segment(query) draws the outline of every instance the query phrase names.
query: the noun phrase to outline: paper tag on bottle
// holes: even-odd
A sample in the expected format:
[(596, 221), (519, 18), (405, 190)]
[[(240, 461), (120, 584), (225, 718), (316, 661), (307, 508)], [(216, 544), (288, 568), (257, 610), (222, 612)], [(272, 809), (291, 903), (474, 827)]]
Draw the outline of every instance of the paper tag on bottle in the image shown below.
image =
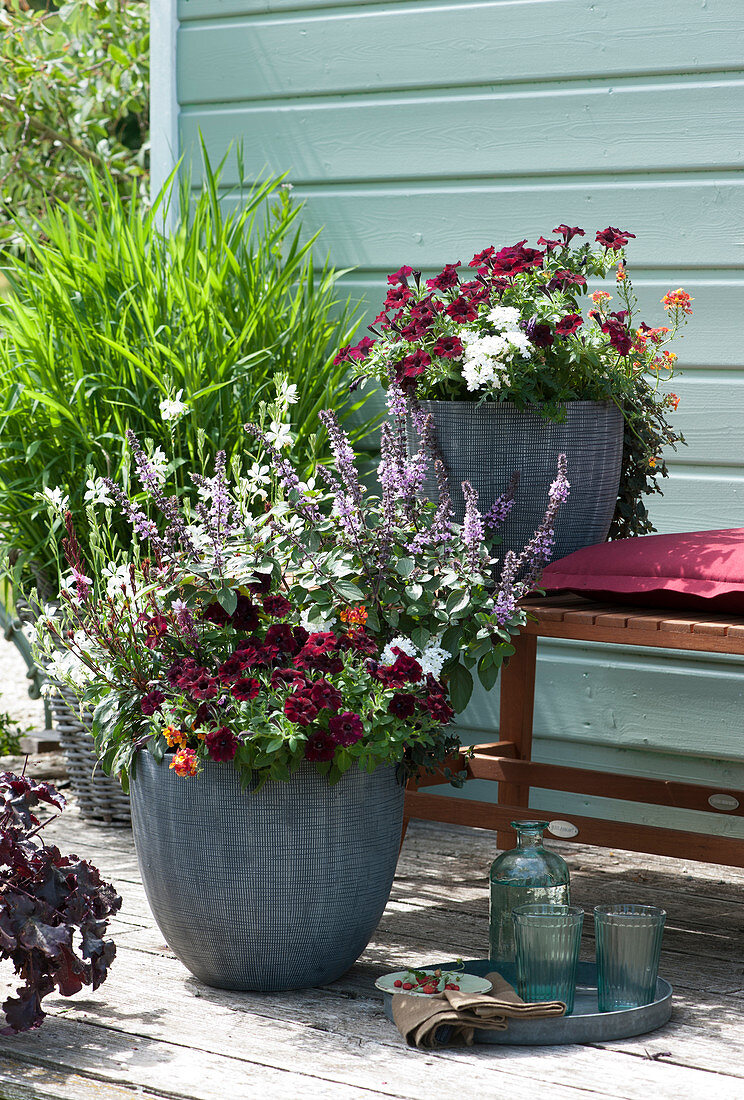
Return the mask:
[(548, 825), (548, 831), (552, 834), (557, 837), (568, 839), (578, 836), (579, 830), (575, 825), (568, 821), (564, 820), (553, 820)]
[(711, 795), (708, 799), (708, 803), (715, 809), (724, 811), (729, 810), (736, 810), (739, 806), (739, 802), (734, 796), (722, 793)]

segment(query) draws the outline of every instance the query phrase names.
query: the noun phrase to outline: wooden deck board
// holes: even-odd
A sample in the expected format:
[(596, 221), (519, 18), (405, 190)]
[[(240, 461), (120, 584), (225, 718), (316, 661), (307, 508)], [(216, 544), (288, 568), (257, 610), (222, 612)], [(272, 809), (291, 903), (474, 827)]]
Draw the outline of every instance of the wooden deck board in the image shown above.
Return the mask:
[[(328, 988), (271, 995), (233, 993), (209, 989), (191, 977), (169, 951), (151, 917), (136, 870), (130, 832), (88, 826), (70, 811), (48, 828), (51, 840), (92, 860), (117, 884), (125, 903), (113, 929), (119, 950), (107, 982), (95, 993), (47, 998), (49, 1015), (40, 1031), (0, 1040), (0, 1096), (9, 1100), (122, 1100), (163, 1097), (185, 1100), (303, 1098), (337, 1100), (365, 1097), (419, 1098), (460, 1094), (551, 1100), (603, 1097), (646, 1100), (649, 1093), (681, 1100), (708, 1095), (724, 1098), (744, 1096), (744, 1052), (739, 1041), (744, 1005), (740, 943), (744, 926), (744, 871), (649, 856), (556, 844), (570, 862), (575, 901), (588, 911), (600, 901), (628, 899), (665, 904), (670, 916), (661, 971), (676, 987), (674, 1020), (659, 1032), (612, 1044), (554, 1048), (480, 1048), (419, 1053), (405, 1048), (384, 1013), (373, 983), (376, 976), (402, 963), (485, 955), (487, 935), (486, 871), (497, 850), (493, 833), (413, 821), (404, 846), (391, 901), (372, 944), (353, 970)], [(592, 957), (591, 921), (588, 917), (583, 955)]]

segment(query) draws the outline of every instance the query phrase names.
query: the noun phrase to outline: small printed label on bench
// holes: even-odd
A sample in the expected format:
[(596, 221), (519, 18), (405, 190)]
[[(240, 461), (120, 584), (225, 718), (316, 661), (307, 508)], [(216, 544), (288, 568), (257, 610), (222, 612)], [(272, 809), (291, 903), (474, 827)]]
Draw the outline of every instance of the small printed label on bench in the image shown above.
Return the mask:
[(721, 793), (711, 795), (708, 799), (710, 806), (718, 810), (736, 810), (739, 806), (739, 801), (731, 795)]
[(578, 835), (579, 830), (575, 825), (568, 821), (564, 820), (554, 820), (549, 823), (548, 827), (548, 831), (555, 836), (562, 838), (572, 838)]

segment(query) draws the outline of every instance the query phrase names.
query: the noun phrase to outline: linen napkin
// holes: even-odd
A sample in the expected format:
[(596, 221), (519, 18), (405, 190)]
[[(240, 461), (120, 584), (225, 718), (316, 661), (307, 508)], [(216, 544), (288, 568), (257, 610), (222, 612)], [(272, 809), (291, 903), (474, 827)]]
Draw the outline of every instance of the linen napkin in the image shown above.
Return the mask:
[(493, 983), (490, 993), (469, 993), (459, 990), (445, 990), (439, 994), (425, 997), (395, 994), (392, 999), (393, 1020), (408, 1045), (423, 1049), (459, 1044), (472, 1045), (475, 1030), (506, 1030), (509, 1018), (539, 1018), (563, 1016), (566, 1011), (565, 1003), (557, 1001), (525, 1003), (510, 984), (496, 971), (485, 976)]

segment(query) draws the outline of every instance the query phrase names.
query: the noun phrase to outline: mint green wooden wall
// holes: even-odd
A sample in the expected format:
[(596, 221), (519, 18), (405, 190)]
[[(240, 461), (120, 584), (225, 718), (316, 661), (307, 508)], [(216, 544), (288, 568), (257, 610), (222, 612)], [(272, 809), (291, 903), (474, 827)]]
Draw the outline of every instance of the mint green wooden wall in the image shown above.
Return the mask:
[[(695, 297), (695, 316), (679, 349), (685, 375), (673, 385), (681, 399), (678, 421), (690, 445), (672, 461), (665, 496), (652, 501), (652, 516), (661, 532), (744, 524), (744, 348), (741, 337), (744, 242), (744, 68), (744, 8), (739, 0), (406, 0), (385, 3), (363, 0), (179, 0), (175, 80), (181, 147), (191, 159), (200, 128), (215, 161), (232, 142), (242, 141), (246, 164), (254, 170), (288, 171), (298, 197), (307, 200), (307, 228), (325, 227), (322, 239), (337, 265), (357, 267), (346, 284), (377, 310), (387, 272), (405, 263), (426, 269), (469, 256), (484, 245), (537, 237), (562, 221), (592, 229), (619, 225), (638, 234), (628, 253), (648, 322), (660, 322), (662, 293), (682, 285)], [(578, 765), (596, 762), (622, 770), (744, 786), (744, 676), (736, 660), (554, 643), (541, 646), (536, 721), (536, 756)], [(497, 694), (476, 698), (462, 721), (471, 738), (492, 738), (498, 723)], [(691, 815), (610, 804), (614, 815), (691, 828)], [(564, 815), (596, 807), (597, 802), (552, 794), (540, 800)], [(735, 820), (710, 813), (710, 829), (736, 833)], [(471, 784), (472, 797), (489, 797), (487, 784)]]

